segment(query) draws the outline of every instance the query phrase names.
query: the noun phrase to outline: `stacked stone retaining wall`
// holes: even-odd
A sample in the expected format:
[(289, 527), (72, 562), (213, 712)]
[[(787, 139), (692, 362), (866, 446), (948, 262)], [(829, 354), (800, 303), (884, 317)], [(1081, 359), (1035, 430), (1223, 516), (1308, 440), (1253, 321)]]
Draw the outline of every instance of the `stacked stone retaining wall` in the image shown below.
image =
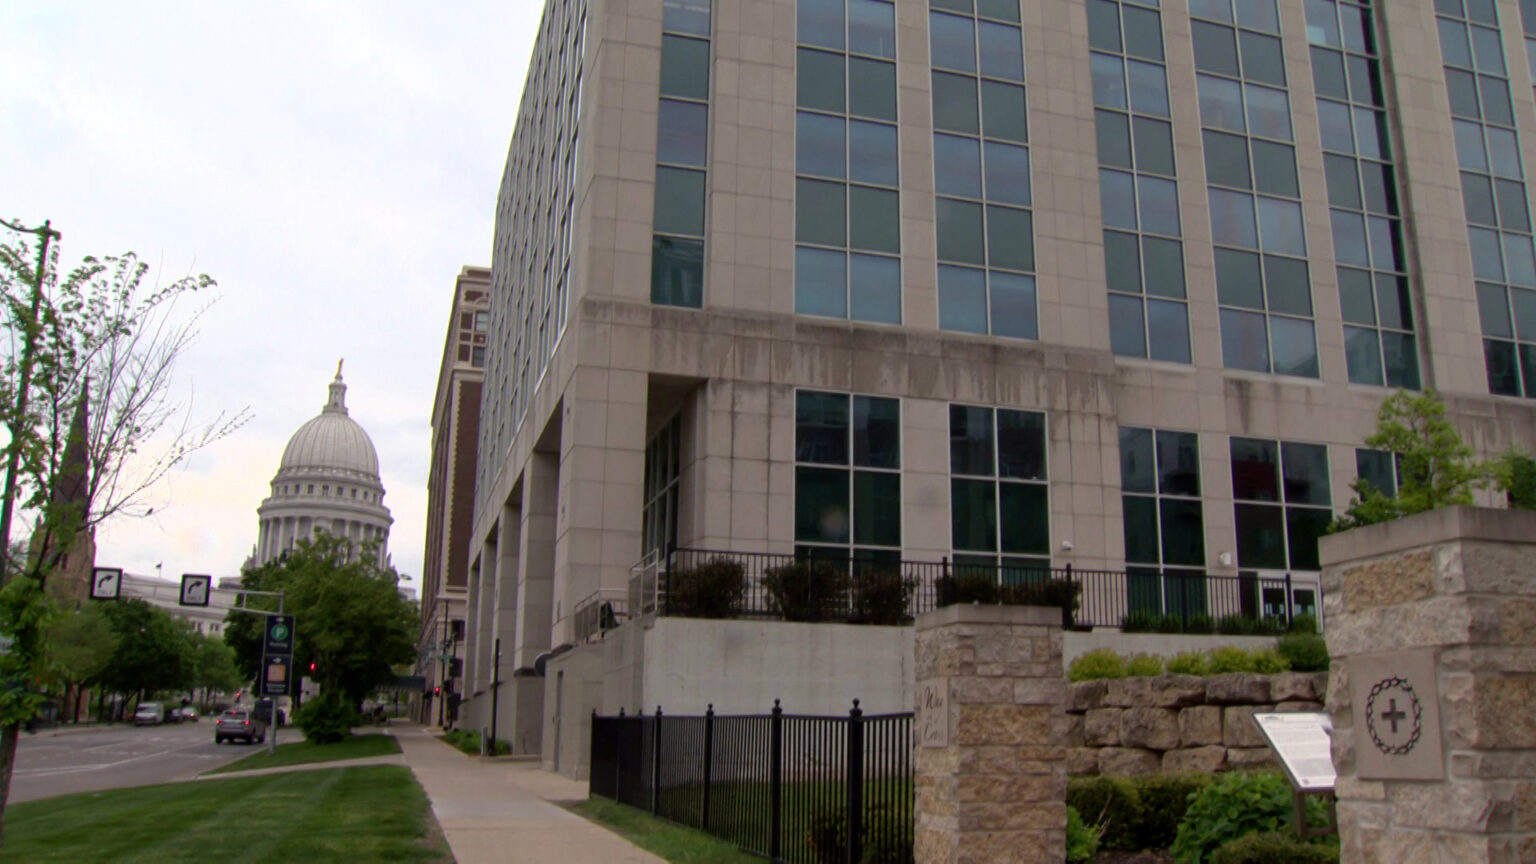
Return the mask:
[(1086, 681), (1069, 684), (1067, 698), (1069, 729), (1068, 772), (1072, 774), (1138, 775), (1192, 771), (1209, 772), (1274, 764), (1272, 754), (1251, 715), (1259, 712), (1322, 711), (1328, 678), (1327, 673), (1291, 673), (1266, 675), (1236, 673), (1212, 676), (1175, 675)]

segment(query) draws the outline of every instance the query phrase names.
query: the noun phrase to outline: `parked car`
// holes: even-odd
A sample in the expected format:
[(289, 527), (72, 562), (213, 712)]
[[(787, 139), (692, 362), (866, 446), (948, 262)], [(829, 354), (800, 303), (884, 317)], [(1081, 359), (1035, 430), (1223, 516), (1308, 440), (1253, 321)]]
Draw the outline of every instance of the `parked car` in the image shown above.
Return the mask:
[(179, 724), (183, 720), (178, 707), (166, 705), (163, 711), (163, 722), (167, 724)]
[(247, 743), (265, 743), (267, 724), (248, 709), (230, 709), (219, 715), (215, 729), (215, 743), (219, 744), (225, 741), (243, 740)]
[(135, 710), (133, 721), (135, 726), (150, 725), (162, 725), (165, 721), (165, 707), (159, 702), (140, 702)]
[(177, 709), (180, 722), (198, 722), (199, 715), (196, 709), (190, 706), (188, 706)]

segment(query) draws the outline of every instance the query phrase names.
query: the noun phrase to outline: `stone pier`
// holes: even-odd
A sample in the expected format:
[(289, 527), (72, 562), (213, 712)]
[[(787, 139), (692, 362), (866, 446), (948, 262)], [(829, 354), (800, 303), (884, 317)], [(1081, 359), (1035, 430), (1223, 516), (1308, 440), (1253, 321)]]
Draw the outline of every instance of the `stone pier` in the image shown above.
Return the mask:
[(1057, 864), (1065, 859), (1067, 725), (1060, 608), (956, 605), (918, 616), (916, 627), (916, 708), (914, 736), (916, 788), (915, 857), (918, 864), (1008, 862), (1016, 864)]
[(1332, 749), (1338, 775), (1337, 794), (1343, 863), (1536, 862), (1536, 513), (1460, 507), (1430, 512), (1325, 538), (1321, 544), (1326, 639), (1333, 661), (1326, 703), (1335, 725)]

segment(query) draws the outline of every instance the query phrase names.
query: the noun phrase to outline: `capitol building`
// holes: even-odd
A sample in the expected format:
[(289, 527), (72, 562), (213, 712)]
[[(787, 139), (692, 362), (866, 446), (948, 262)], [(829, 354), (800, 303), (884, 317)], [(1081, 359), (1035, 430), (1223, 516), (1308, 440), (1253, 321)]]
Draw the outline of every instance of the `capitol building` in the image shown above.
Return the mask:
[(387, 545), (392, 516), (383, 502), (385, 492), (380, 479), (378, 457), (373, 441), (361, 425), (350, 417), (345, 402), (346, 388), (339, 363), (336, 376), (329, 386), (328, 397), (320, 414), (303, 424), (288, 441), (269, 494), (258, 509), (259, 538), (248, 566), (259, 567), (280, 557), (302, 540), (323, 532), (349, 538), (356, 547), (374, 540), (380, 565), (389, 564)]

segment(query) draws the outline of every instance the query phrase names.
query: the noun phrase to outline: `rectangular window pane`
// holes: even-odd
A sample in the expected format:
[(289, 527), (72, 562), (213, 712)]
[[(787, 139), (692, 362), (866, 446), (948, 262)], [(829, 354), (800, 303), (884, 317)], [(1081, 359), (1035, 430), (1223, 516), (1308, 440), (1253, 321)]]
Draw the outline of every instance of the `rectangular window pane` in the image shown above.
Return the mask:
[(849, 187), (849, 244), (851, 248), (894, 253), (900, 253), (899, 223), (900, 209), (897, 191), (854, 185)]
[(1200, 474), (1198, 436), (1192, 433), (1158, 431), (1157, 437), (1158, 491), (1165, 495), (1174, 495), (1196, 497), (1200, 495)]
[(709, 56), (710, 44), (708, 40), (669, 35), (662, 35), (660, 86), (660, 94), (702, 100), (707, 100), (709, 96)]
[(708, 110), (706, 104), (663, 99), (659, 101), (658, 128), (658, 161), (662, 162), (700, 167), (705, 165), (707, 150)]
[(1184, 303), (1147, 299), (1147, 318), (1149, 351), (1150, 359), (1187, 364), (1191, 362), (1191, 357), (1187, 307)]
[(1277, 506), (1246, 504), (1235, 504), (1235, 515), (1239, 566), (1245, 568), (1282, 569), (1286, 567), (1286, 550), (1284, 528), (1284, 508)]
[(655, 198), (653, 218), (656, 231), (671, 234), (704, 235), (705, 173), (701, 171), (658, 166), (656, 173)]
[(796, 76), (797, 92), (797, 106), (839, 113), (844, 112), (845, 98), (845, 55), (802, 48), (797, 51), (798, 67)]
[(981, 81), (982, 130), (985, 136), (1024, 143), (1028, 142), (1028, 129), (1025, 90), (1022, 86), (986, 80)]
[(1035, 280), (1032, 276), (996, 271), (988, 275), (990, 307), (991, 333), (997, 336), (1025, 339), (1038, 339), (1038, 314), (1036, 301)]
[(1154, 439), (1152, 430), (1127, 427), (1121, 427), (1119, 431), (1119, 441), (1122, 491), (1129, 492), (1155, 493), (1157, 476), (1154, 458)]
[(902, 316), (900, 260), (893, 257), (854, 254), (849, 257), (849, 317), (855, 320), (892, 324), (901, 324)]
[(1108, 298), (1111, 330), (1112, 350), (1117, 356), (1146, 357), (1147, 353), (1143, 300), (1137, 296), (1110, 294)]
[(855, 471), (853, 476), (854, 488), (854, 542), (863, 545), (901, 546), (901, 510), (900, 473)]
[(850, 114), (876, 118), (896, 122), (896, 75), (894, 63), (851, 56), (848, 60), (849, 89), (848, 108)]
[(951, 478), (952, 545), (956, 550), (995, 552), (997, 548), (996, 484), (992, 481)]
[(1233, 437), (1230, 441), (1230, 452), (1233, 483), (1233, 497), (1238, 500), (1279, 502), (1279, 451), (1275, 442), (1262, 440)]
[(797, 246), (795, 261), (795, 310), (797, 314), (842, 318), (847, 317), (847, 295), (845, 254), (839, 251)]
[(844, 247), (847, 243), (846, 226), (846, 187), (840, 183), (820, 181), (798, 178), (796, 182), (796, 241)]
[(938, 255), (940, 260), (979, 264), (985, 264), (983, 246), (982, 207), (978, 204), (939, 197), (935, 202), (935, 211)]
[(1202, 566), (1205, 564), (1202, 505), (1200, 501), (1170, 498), (1164, 498), (1159, 501), (1160, 507), (1163, 560), (1166, 565)]
[(974, 134), (979, 131), (979, 115), (976, 79), (968, 76), (950, 74), (935, 71), (932, 76), (934, 128)]
[(1321, 569), (1318, 552), (1318, 539), (1323, 536), (1332, 520), (1332, 513), (1326, 509), (1287, 507), (1286, 512), (1290, 567), (1296, 570), (1316, 571)]
[(1160, 564), (1160, 554), (1157, 503), (1157, 498), (1131, 495), (1125, 495), (1122, 500), (1124, 521), (1125, 559), (1127, 563)]
[(1035, 483), (1005, 483), (998, 485), (1001, 544), (1001, 551), (1005, 553), (1040, 555), (1048, 555), (1050, 551), (1049, 528), (1049, 510), (1046, 485)]
[(940, 265), (938, 269), (939, 323), (941, 329), (984, 334), (988, 332), (987, 296), (986, 271), (978, 269)]
[(861, 467), (900, 469), (900, 404), (897, 399), (860, 396), (853, 396), (853, 428), (854, 466)]
[(1321, 445), (1282, 442), (1281, 447), (1285, 500), (1289, 504), (1311, 504), (1327, 506), (1331, 503), (1328, 471), (1327, 448)]
[(1000, 206), (988, 205), (986, 209), (987, 231), (987, 263), (994, 266), (1027, 271), (1035, 269), (1032, 218), (1030, 211)]
[(951, 405), (949, 410), (950, 420), (950, 469), (952, 473), (990, 477), (994, 475), (993, 412), (990, 408), (956, 405)]
[(1220, 316), (1224, 366), (1230, 368), (1269, 373), (1268, 335), (1263, 314), (1230, 309), (1220, 309)]
[(996, 413), (998, 449), (998, 476), (1006, 478), (1042, 480), (1046, 478), (1046, 463), (1044, 413), (998, 409)]
[(796, 468), (795, 506), (796, 514), (796, 540), (802, 542), (847, 543), (849, 539), (849, 471), (842, 469), (815, 468), (800, 466)]
[(849, 398), (843, 394), (799, 390), (796, 394), (796, 461), (846, 466), (849, 462), (848, 444), (849, 434)]
[(699, 308), (702, 303), (703, 262), (703, 240), (697, 240), (656, 236), (652, 243), (651, 299), (654, 304)]

